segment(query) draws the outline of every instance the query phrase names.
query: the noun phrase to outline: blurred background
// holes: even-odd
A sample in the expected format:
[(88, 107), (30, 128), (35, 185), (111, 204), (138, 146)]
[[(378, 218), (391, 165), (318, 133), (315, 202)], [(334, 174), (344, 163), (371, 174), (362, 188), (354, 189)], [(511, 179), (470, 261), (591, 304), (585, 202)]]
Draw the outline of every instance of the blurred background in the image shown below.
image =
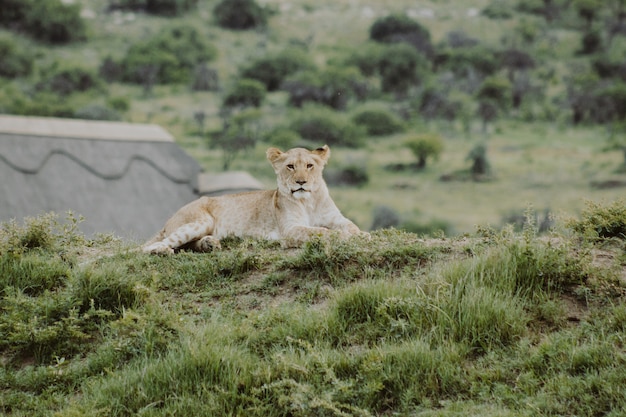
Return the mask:
[[(500, 227), (508, 223), (522, 228), (530, 206), (541, 230), (548, 230), (556, 216), (577, 215), (588, 201), (612, 201), (626, 195), (626, 0), (265, 0), (0, 0), (0, 114), (90, 120), (159, 126), (171, 134), (173, 141), (207, 173), (247, 172), (267, 188), (275, 186), (275, 176), (264, 155), (266, 147), (331, 146), (333, 156), (325, 172), (333, 198), (344, 214), (365, 229), (396, 227), (419, 233), (464, 234), (483, 226)], [(122, 175), (134, 164), (148, 163), (157, 173), (143, 176), (147, 182), (158, 183), (165, 170), (150, 151), (115, 151), (116, 158), (132, 155), (128, 162), (120, 162)], [(15, 169), (20, 144), (5, 142), (3, 150), (0, 134), (0, 168)], [(5, 186), (1, 200), (14, 201), (20, 188)], [(70, 155), (71, 163), (95, 164), (86, 153)], [(47, 144), (55, 155), (72, 153)], [(99, 202), (115, 209), (115, 197)], [(0, 118), (0, 133), (12, 130)], [(36, 167), (52, 159), (40, 155)], [(62, 179), (71, 183), (78, 173)], [(82, 212), (87, 224), (92, 213)], [(197, 181), (186, 179), (189, 188)]]

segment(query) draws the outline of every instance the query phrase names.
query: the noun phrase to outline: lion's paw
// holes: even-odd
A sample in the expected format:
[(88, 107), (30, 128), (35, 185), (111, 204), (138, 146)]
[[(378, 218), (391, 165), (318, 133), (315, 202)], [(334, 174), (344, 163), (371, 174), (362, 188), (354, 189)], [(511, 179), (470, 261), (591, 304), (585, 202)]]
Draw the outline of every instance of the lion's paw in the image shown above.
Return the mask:
[(221, 245), (219, 239), (209, 235), (202, 238), (196, 242), (195, 247), (196, 251), (206, 252), (210, 252), (214, 250), (221, 249)]
[(164, 255), (169, 255), (174, 253), (174, 249), (169, 246), (163, 242), (156, 242), (150, 245), (146, 246), (145, 245), (142, 249), (144, 253)]

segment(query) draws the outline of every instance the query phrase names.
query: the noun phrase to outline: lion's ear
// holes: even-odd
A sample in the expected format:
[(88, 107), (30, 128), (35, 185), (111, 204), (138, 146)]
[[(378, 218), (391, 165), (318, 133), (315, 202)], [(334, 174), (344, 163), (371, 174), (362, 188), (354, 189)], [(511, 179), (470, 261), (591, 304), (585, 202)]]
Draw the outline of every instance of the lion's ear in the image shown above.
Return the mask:
[(330, 157), (330, 149), (327, 144), (321, 147), (316, 149), (315, 150), (311, 152), (319, 156), (320, 156), (324, 163), (326, 163)]
[(278, 148), (273, 147), (268, 149), (267, 148), (266, 155), (267, 159), (273, 164), (280, 158), (283, 153), (283, 152), (278, 149)]

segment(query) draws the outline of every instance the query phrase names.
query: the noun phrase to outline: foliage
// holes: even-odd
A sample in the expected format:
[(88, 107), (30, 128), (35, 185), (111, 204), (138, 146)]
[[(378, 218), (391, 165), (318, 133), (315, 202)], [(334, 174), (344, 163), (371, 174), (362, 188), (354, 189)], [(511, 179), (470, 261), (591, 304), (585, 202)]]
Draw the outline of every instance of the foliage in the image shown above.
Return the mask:
[(417, 165), (418, 169), (422, 169), (426, 167), (426, 163), (429, 158), (433, 158), (436, 159), (440, 155), (444, 148), (444, 142), (442, 137), (438, 134), (417, 134), (409, 138), (405, 141), (405, 145), (414, 155), (418, 161)]
[(491, 165), (487, 157), (487, 149), (486, 145), (481, 143), (473, 147), (467, 155), (466, 160), (472, 161), (472, 165), (470, 168), (470, 172), (475, 179), (481, 178), (491, 173)]
[(576, 220), (572, 219), (568, 222), (568, 226), (576, 233), (588, 239), (594, 240), (602, 240), (614, 238), (626, 240), (626, 204), (621, 200), (617, 200), (609, 204), (603, 205), (589, 201), (585, 209), (581, 214), (581, 218)]
[[(5, 362), (0, 374), (0, 409), (4, 414), (118, 416), (144, 413), (148, 408), (151, 415), (233, 415), (245, 410), (250, 416), (276, 416), (409, 414), (417, 410), (483, 415), (535, 414), (600, 414), (613, 410), (625, 411), (622, 336), (626, 326), (626, 310), (622, 302), (624, 287), (609, 267), (592, 266), (586, 244), (567, 237), (537, 238), (531, 221), (521, 234), (483, 230), (481, 235), (454, 240), (443, 238), (423, 240), (412, 234), (394, 230), (373, 231), (371, 240), (314, 239), (299, 250), (286, 251), (270, 243), (245, 239), (225, 239), (222, 251), (208, 255), (182, 252), (172, 257), (154, 257), (82, 237), (75, 229), (76, 222), (64, 226), (49, 216), (30, 220), (23, 226), (13, 223), (3, 224), (0, 234), (0, 267), (3, 289), (0, 295), (0, 350)], [(505, 401), (492, 402), (496, 394)]]
[(378, 42), (389, 43), (394, 43), (401, 42), (410, 44), (424, 55), (429, 56), (432, 52), (432, 48), (430, 32), (418, 22), (403, 14), (392, 14), (385, 17), (377, 19), (370, 28), (370, 39)]
[(29, 76), (32, 73), (34, 64), (34, 57), (32, 53), (27, 50), (24, 50), (20, 48), (14, 38), (7, 36), (0, 36), (0, 56), (2, 56), (2, 60), (0, 63), (0, 77), (13, 78)]
[(492, 0), (481, 12), (482, 14), (491, 19), (509, 19), (513, 17), (513, 13), (509, 4), (504, 0)]
[(309, 55), (303, 50), (296, 48), (288, 48), (275, 55), (270, 55), (257, 59), (247, 66), (241, 71), (241, 77), (254, 79), (264, 83), (268, 91), (277, 91), (286, 77), (297, 72), (302, 70), (313, 69), (314, 65)]
[(371, 225), (370, 230), (375, 230), (392, 228), (396, 228), (400, 225), (401, 221), (400, 217), (396, 211), (390, 207), (382, 205), (374, 208), (373, 214), (373, 220)]
[(254, 0), (223, 0), (216, 5), (213, 11), (214, 16), (219, 26), (229, 29), (240, 30), (245, 30), (259, 27), (263, 27), (267, 24), (268, 12)]
[(382, 90), (386, 92), (402, 92), (422, 82), (427, 73), (427, 63), (422, 55), (418, 53), (415, 49), (408, 45), (401, 43), (402, 44), (392, 45), (385, 48), (381, 54), (379, 64), (379, 69), (381, 77)]
[(180, 26), (176, 25), (160, 33), (151, 39), (133, 44), (120, 62), (123, 81), (141, 84), (151, 81), (156, 84), (178, 83), (190, 81), (194, 70), (199, 64), (212, 60), (216, 55), (216, 49), (194, 28), (190, 26)]
[(49, 91), (62, 96), (67, 96), (79, 92), (102, 89), (103, 85), (102, 81), (95, 72), (82, 66), (69, 66), (61, 64), (48, 69), (47, 73), (44, 78), (37, 86), (38, 91)]
[(224, 99), (224, 106), (241, 106), (245, 107), (247, 106), (260, 107), (265, 99), (266, 91), (265, 86), (259, 81), (251, 79), (242, 79), (237, 81), (237, 82), (230, 92), (228, 93)]
[(321, 144), (335, 145), (355, 148), (363, 145), (364, 129), (355, 125), (345, 116), (323, 107), (308, 105), (303, 108), (297, 115), (291, 123), (290, 127), (295, 131), (303, 138)]
[(240, 152), (253, 148), (256, 143), (261, 137), (259, 126), (260, 112), (256, 109), (245, 109), (239, 112), (233, 113), (231, 109), (227, 107), (222, 109), (222, 114), (224, 123), (221, 131), (213, 132), (209, 132), (209, 143), (211, 147), (215, 147), (222, 150), (223, 171), (227, 171), (234, 160)]
[(87, 27), (80, 15), (81, 8), (80, 4), (67, 4), (59, 0), (40, 1), (32, 0), (4, 0), (2, 4), (3, 13), (0, 17), (0, 25), (21, 30), (38, 40), (52, 44), (64, 44), (86, 39)]
[(98, 104), (91, 104), (84, 107), (77, 109), (74, 114), (74, 117), (80, 119), (95, 120), (118, 121), (122, 119), (120, 114), (115, 110), (109, 107)]
[(353, 122), (357, 125), (364, 126), (369, 136), (382, 136), (397, 133), (404, 131), (404, 124), (395, 114), (384, 108), (365, 108), (356, 111), (352, 117)]
[(111, 0), (111, 4), (110, 7), (116, 9), (140, 11), (144, 11), (148, 13), (165, 16), (179, 16), (191, 10), (196, 7), (198, 0)]
[(356, 68), (349, 67), (345, 68), (330, 67), (320, 72), (310, 70), (297, 73), (285, 79), (281, 88), (289, 93), (289, 103), (296, 107), (301, 107), (308, 102), (314, 102), (327, 105), (332, 108), (340, 110), (345, 109), (350, 99), (363, 100), (366, 96), (368, 91), (367, 84)]
[(294, 147), (301, 138), (297, 132), (293, 130), (283, 126), (279, 126), (267, 132), (263, 140), (268, 143), (281, 149), (289, 149)]

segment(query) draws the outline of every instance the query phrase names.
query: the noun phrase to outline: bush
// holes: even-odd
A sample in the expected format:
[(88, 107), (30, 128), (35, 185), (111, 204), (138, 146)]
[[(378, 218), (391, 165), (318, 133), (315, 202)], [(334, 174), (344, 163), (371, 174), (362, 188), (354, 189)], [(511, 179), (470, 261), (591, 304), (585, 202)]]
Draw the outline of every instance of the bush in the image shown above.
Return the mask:
[(259, 107), (265, 98), (266, 92), (265, 87), (260, 81), (249, 79), (241, 79), (236, 84), (224, 99), (224, 106), (250, 106)]
[(363, 145), (363, 136), (365, 132), (362, 128), (356, 126), (344, 116), (336, 113), (329, 109), (317, 106), (306, 106), (300, 114), (295, 118), (290, 127), (305, 139), (321, 144), (335, 145), (355, 148)]
[(51, 91), (64, 97), (76, 92), (83, 92), (94, 89), (99, 89), (103, 87), (102, 81), (94, 71), (78, 66), (71, 67), (62, 67), (59, 69), (52, 69), (50, 74), (42, 82), (37, 85), (38, 91)]
[(295, 146), (301, 139), (300, 135), (295, 131), (291, 129), (284, 127), (278, 127), (267, 133), (264, 138), (264, 141), (268, 143), (281, 149), (289, 149)]
[(315, 67), (309, 55), (301, 49), (291, 48), (283, 51), (275, 55), (272, 55), (258, 59), (242, 70), (241, 77), (246, 78), (254, 79), (264, 83), (268, 91), (277, 91), (285, 78), (290, 75), (302, 70), (309, 70)]
[(151, 67), (154, 71), (155, 82), (159, 84), (190, 82), (193, 71), (200, 63), (209, 61), (215, 58), (217, 52), (214, 46), (207, 42), (197, 30), (192, 27), (184, 26), (175, 26), (163, 32), (150, 40), (135, 44), (129, 50), (121, 63), (123, 70), (123, 81), (141, 84), (146, 83), (146, 73)]
[(73, 116), (78, 119), (95, 120), (117, 121), (121, 120), (120, 114), (115, 110), (108, 107), (97, 104), (93, 104), (77, 109)]
[(391, 112), (385, 109), (377, 109), (371, 108), (357, 111), (352, 118), (352, 121), (359, 126), (364, 126), (368, 134), (374, 136), (379, 136), (388, 135), (404, 131), (404, 126), (401, 120)]
[(199, 0), (114, 0), (110, 8), (143, 11), (153, 14), (167, 16), (178, 16), (190, 10), (196, 6)]
[(370, 39), (378, 42), (387, 43), (405, 42), (411, 45), (417, 50), (421, 52), (427, 56), (431, 55), (433, 50), (431, 42), (430, 32), (417, 22), (405, 15), (401, 14), (393, 14), (376, 20), (370, 28)]
[(65, 4), (60, 0), (41, 1), (27, 2), (25, 18), (20, 24), (26, 32), (35, 38), (53, 44), (64, 44), (76, 41), (85, 40), (87, 31), (86, 25), (80, 14), (81, 8), (81, 4)]
[(482, 10), (482, 14), (487, 17), (491, 19), (509, 19), (513, 17), (513, 13), (510, 5), (506, 1), (502, 0), (491, 0), (493, 1)]
[(437, 134), (418, 134), (406, 140), (405, 146), (410, 149), (418, 161), (417, 164), (417, 169), (424, 169), (428, 158), (437, 158), (443, 150), (444, 146), (443, 138)]
[(617, 200), (610, 204), (606, 205), (602, 205), (592, 202), (587, 202), (587, 206), (582, 212), (580, 220), (570, 220), (567, 224), (572, 230), (586, 238), (593, 240), (601, 240), (614, 238), (626, 240), (626, 202), (622, 200)]
[(444, 48), (439, 50), (435, 59), (435, 65), (438, 70), (447, 70), (458, 76), (467, 77), (472, 77), (477, 73), (483, 77), (495, 73), (499, 68), (499, 64), (493, 51), (481, 45), (476, 46), (460, 48)]
[(0, 55), (2, 58), (0, 61), (0, 77), (15, 78), (30, 75), (33, 69), (34, 58), (28, 49), (20, 48), (16, 42), (11, 37), (3, 36), (0, 39)]
[(363, 164), (358, 164), (354, 163), (339, 169), (332, 169), (328, 168), (324, 170), (324, 178), (329, 185), (338, 186), (361, 186), (365, 184), (369, 181), (369, 177), (366, 166)]
[(292, 106), (300, 107), (307, 102), (316, 102), (340, 110), (344, 109), (350, 99), (363, 99), (367, 94), (367, 84), (356, 68), (350, 67), (344, 68), (331, 67), (322, 72), (307, 71), (298, 73), (293, 76), (286, 79), (282, 86), (282, 89), (288, 91), (290, 95), (289, 101)]
[(385, 46), (378, 43), (369, 42), (355, 50), (345, 59), (345, 65), (350, 66), (356, 66), (364, 76), (373, 76), (378, 74), (380, 66), (380, 58)]
[(428, 64), (422, 55), (409, 45), (403, 44), (389, 46), (382, 51), (379, 63), (379, 70), (381, 77), (382, 90), (385, 92), (404, 92), (412, 86), (419, 84), (426, 75), (428, 68)]
[(213, 11), (214, 16), (219, 26), (229, 29), (239, 30), (243, 30), (266, 26), (267, 22), (268, 12), (263, 8), (257, 4), (255, 0), (223, 0), (217, 4)]
[(373, 214), (373, 221), (370, 230), (377, 230), (382, 229), (395, 228), (399, 226), (401, 221), (400, 217), (396, 211), (393, 208), (383, 205), (375, 207)]

